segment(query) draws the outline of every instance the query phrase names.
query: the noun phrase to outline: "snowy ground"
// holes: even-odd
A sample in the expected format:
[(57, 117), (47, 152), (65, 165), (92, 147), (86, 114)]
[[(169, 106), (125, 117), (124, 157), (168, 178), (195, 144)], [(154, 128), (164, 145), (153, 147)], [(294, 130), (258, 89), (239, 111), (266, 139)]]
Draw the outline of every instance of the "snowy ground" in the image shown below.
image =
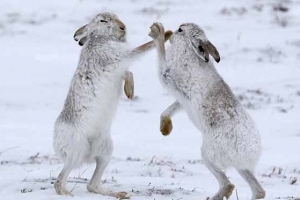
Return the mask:
[[(258, 126), (263, 140), (263, 153), (255, 174), (267, 192), (267, 199), (291, 199), (300, 198), (300, 36), (300, 2), (295, 0), (273, 1), (246, 0), (242, 1), (202, 0), (187, 1), (179, 0), (166, 1), (158, 0), (149, 1), (127, 0), (53, 0), (49, 1), (31, 0), (0, 0), (0, 72), (1, 76), (0, 87), (0, 200), (28, 199), (41, 200), (68, 198), (56, 195), (52, 183), (62, 168), (62, 164), (54, 154), (52, 147), (52, 135), (53, 125), (62, 108), (72, 75), (77, 65), (80, 48), (73, 40), (74, 31), (96, 14), (105, 11), (115, 12), (127, 26), (129, 43), (135, 46), (148, 41), (149, 26), (155, 21), (161, 21), (167, 29), (175, 30), (182, 22), (194, 22), (201, 25), (214, 45), (218, 48), (221, 55), (221, 62), (215, 66), (251, 114)], [(205, 199), (215, 193), (218, 188), (217, 182), (200, 160), (201, 135), (189, 121), (184, 112), (173, 119), (174, 129), (170, 137), (162, 137), (159, 131), (159, 114), (175, 100), (163, 90), (158, 81), (156, 70), (156, 52), (152, 51), (131, 67), (135, 75), (136, 91), (136, 99), (131, 102), (123, 96), (112, 129), (112, 134), (115, 148), (114, 157), (104, 175), (104, 186), (115, 191), (129, 191), (133, 200), (158, 200)], [(85, 186), (94, 169), (94, 164), (72, 171), (67, 187), (73, 190), (74, 199), (113, 199), (86, 192)], [(250, 199), (251, 193), (247, 185), (234, 170), (229, 170), (228, 175), (237, 188), (230, 199)]]

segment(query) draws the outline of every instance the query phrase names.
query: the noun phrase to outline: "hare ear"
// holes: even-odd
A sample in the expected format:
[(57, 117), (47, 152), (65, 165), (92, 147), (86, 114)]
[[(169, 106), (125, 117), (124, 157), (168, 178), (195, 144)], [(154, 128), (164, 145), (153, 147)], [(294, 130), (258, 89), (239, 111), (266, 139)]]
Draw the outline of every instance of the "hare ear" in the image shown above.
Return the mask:
[(79, 41), (86, 37), (87, 32), (86, 30), (86, 26), (88, 25), (85, 25), (83, 26), (76, 31), (74, 35), (74, 37), (73, 35), (75, 41)]
[(209, 50), (207, 46), (202, 40), (198, 39), (196, 40), (191, 41), (192, 47), (197, 55), (203, 60), (206, 62), (210, 61), (209, 60)]
[(220, 61), (220, 56), (218, 51), (214, 45), (208, 40), (207, 39), (206, 45), (208, 49), (210, 54), (214, 59), (218, 64)]
[(83, 46), (87, 40), (87, 37), (83, 37), (83, 38), (79, 40), (78, 44), (81, 46)]

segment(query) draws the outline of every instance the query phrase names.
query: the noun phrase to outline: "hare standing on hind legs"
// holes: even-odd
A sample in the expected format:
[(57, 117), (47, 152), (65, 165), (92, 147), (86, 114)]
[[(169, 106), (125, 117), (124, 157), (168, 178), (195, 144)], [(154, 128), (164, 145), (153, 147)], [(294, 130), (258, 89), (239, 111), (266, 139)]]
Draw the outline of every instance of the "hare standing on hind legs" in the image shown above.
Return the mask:
[(164, 135), (168, 135), (172, 129), (172, 125), (171, 116), (175, 114), (180, 108), (184, 109), (193, 123), (202, 133), (203, 142), (202, 147), (202, 158), (206, 166), (218, 180), (220, 188), (218, 192), (210, 199), (215, 200), (223, 200), (224, 197), (228, 199), (233, 191), (234, 187), (225, 174), (224, 170), (229, 167), (234, 167), (249, 185), (252, 191), (252, 199), (260, 199), (265, 197), (265, 192), (253, 174), (253, 172), (261, 153), (261, 143), (259, 134), (251, 118), (243, 108), (224, 81), (217, 72), (213, 64), (209, 59), (209, 53), (218, 63), (221, 59), (217, 50), (206, 37), (204, 32), (200, 27), (195, 24), (190, 23), (182, 24), (176, 32), (170, 38), (171, 46), (165, 53), (164, 40), (164, 29), (161, 23), (154, 23), (151, 27), (151, 31), (148, 35), (153, 38), (158, 52), (159, 64), (159, 76), (162, 84), (168, 91), (174, 95), (177, 101), (164, 111), (161, 116), (161, 131)]
[[(61, 195), (73, 195), (66, 189), (66, 180), (71, 170), (82, 165), (84, 163), (90, 163), (96, 161), (96, 169), (86, 189), (90, 192), (120, 198), (129, 198), (125, 192), (113, 192), (102, 187), (101, 182), (101, 177), (111, 158), (113, 147), (110, 131), (112, 120), (116, 112), (117, 106), (121, 92), (121, 85), (130, 62), (136, 59), (143, 53), (155, 47), (154, 42), (149, 42), (134, 49), (130, 49), (125, 45), (126, 37), (126, 28), (116, 15), (109, 13), (102, 13), (93, 18), (89, 24), (81, 28), (76, 34), (81, 34), (80, 42), (84, 43), (80, 56), (78, 66), (72, 79), (68, 94), (63, 109), (55, 123), (53, 144), (55, 152), (62, 158), (65, 164), (54, 185), (56, 192)], [(171, 33), (166, 33), (167, 38)]]

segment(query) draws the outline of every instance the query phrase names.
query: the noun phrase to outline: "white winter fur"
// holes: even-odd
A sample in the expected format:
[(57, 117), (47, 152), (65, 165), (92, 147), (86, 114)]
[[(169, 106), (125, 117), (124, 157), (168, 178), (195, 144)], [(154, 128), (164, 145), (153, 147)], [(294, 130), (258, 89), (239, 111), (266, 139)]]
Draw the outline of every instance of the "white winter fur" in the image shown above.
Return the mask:
[(168, 64), (165, 69), (161, 72), (160, 77), (162, 83), (176, 98), (187, 113), (190, 119), (196, 127), (200, 130), (203, 135), (203, 142), (202, 153), (219, 166), (225, 169), (230, 166), (233, 166), (240, 169), (246, 169), (253, 170), (259, 158), (261, 150), (260, 138), (258, 132), (253, 123), (250, 116), (246, 112), (231, 92), (229, 88), (216, 71), (211, 61), (207, 63), (195, 55), (193, 49), (186, 49), (184, 53), (183, 47), (189, 45), (188, 42), (180, 41), (173, 39), (172, 47), (166, 51), (166, 61)]
[(163, 41), (163, 26), (156, 22), (151, 28), (150, 36), (155, 40), (159, 56), (159, 76), (162, 84), (168, 91), (174, 95), (177, 101), (168, 108), (161, 116), (163, 126), (167, 118), (171, 117), (181, 107), (186, 111), (190, 119), (193, 123), (201, 132), (203, 137), (202, 150), (202, 158), (208, 168), (215, 176), (218, 180), (220, 185), (220, 191), (211, 199), (216, 200), (223, 200), (223, 197), (229, 198), (234, 187), (229, 181), (223, 172), (227, 167), (235, 167), (249, 184), (253, 193), (253, 198), (263, 198), (265, 194), (264, 191), (256, 180), (252, 173), (259, 159), (261, 152), (261, 143), (259, 134), (250, 116), (242, 107), (228, 86), (217, 72), (212, 62), (207, 56), (211, 53), (217, 62), (220, 60), (218, 52), (206, 37), (203, 30), (195, 24), (182, 24), (178, 30), (170, 38), (171, 46), (165, 53)]
[(84, 47), (82, 50), (78, 67), (72, 80), (69, 92), (64, 109), (55, 124), (54, 139), (54, 147), (56, 151), (64, 160), (68, 157), (74, 157), (70, 154), (75, 154), (75, 158), (74, 165), (78, 166), (83, 163), (88, 162), (94, 162), (95, 156), (99, 155), (98, 151), (102, 152), (101, 147), (107, 148), (98, 141), (102, 141), (108, 137), (111, 124), (117, 108), (118, 102), (121, 92), (121, 86), (124, 73), (128, 64), (123, 64), (116, 60), (112, 60), (112, 63), (104, 66), (99, 65), (100, 58), (112, 59), (117, 56), (108, 56), (104, 55), (119, 55), (123, 56), (124, 52), (119, 50), (123, 48), (115, 48), (110, 44), (114, 42), (107, 42), (107, 44), (102, 43), (101, 48), (90, 50)]
[(103, 13), (96, 16), (84, 29), (86, 39), (81, 52), (79, 62), (71, 83), (64, 107), (55, 124), (53, 141), (55, 152), (64, 160), (65, 164), (54, 185), (57, 193), (63, 195), (72, 195), (66, 188), (66, 180), (69, 174), (72, 169), (79, 166), (84, 163), (96, 162), (96, 168), (93, 176), (87, 187), (88, 191), (120, 198), (128, 198), (125, 192), (119, 192), (115, 193), (101, 187), (101, 177), (112, 156), (113, 146), (110, 134), (110, 129), (117, 107), (121, 92), (121, 86), (124, 75), (128, 67), (130, 62), (142, 53), (154, 47), (154, 43), (149, 43), (130, 51), (125, 44), (125, 25), (120, 21), (116, 15), (109, 13)]

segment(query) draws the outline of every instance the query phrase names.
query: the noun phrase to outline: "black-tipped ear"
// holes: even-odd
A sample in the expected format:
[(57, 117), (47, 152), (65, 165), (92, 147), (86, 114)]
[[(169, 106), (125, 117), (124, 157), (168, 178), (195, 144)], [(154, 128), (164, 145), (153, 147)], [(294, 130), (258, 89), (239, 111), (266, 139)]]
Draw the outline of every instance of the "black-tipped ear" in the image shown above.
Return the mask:
[(87, 37), (83, 37), (83, 38), (79, 40), (78, 44), (81, 46), (83, 46), (87, 40)]
[(196, 40), (191, 41), (192, 46), (195, 52), (200, 58), (206, 62), (209, 62), (209, 50), (206, 45), (205, 43), (198, 39)]
[(86, 30), (85, 29), (87, 25), (85, 25), (83, 26), (76, 31), (74, 35), (75, 36), (73, 36), (75, 41), (79, 41), (86, 36)]
[(191, 41), (192, 46), (197, 55), (206, 62), (210, 61), (209, 60), (209, 54), (213, 57), (216, 62), (219, 63), (220, 61), (220, 56), (218, 51), (214, 45), (208, 40), (203, 41), (199, 39), (194, 39), (196, 40)]
[(221, 62), (220, 61), (220, 55), (216, 47), (208, 40), (207, 39), (206, 45), (209, 51), (210, 55), (212, 55), (212, 56), (217, 63)]

